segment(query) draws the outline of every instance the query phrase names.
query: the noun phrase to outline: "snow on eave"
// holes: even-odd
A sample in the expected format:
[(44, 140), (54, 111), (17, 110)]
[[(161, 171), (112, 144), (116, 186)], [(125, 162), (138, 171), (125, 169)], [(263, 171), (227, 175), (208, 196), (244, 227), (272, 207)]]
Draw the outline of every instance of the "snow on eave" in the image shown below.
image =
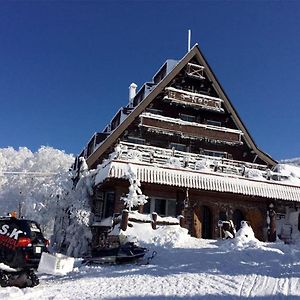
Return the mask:
[[(211, 172), (196, 171), (172, 168), (170, 167), (160, 167), (149, 164), (142, 164), (130, 161), (131, 164), (134, 164), (138, 178), (141, 182), (148, 183), (158, 184), (188, 188), (200, 190), (213, 191), (238, 194), (249, 196), (254, 196), (278, 200), (294, 201), (299, 202), (300, 200), (300, 186), (282, 182), (268, 181), (264, 179), (250, 179), (236, 175), (226, 174), (219, 174)], [(129, 161), (114, 160), (109, 164), (110, 166), (107, 176), (110, 178), (125, 178)]]

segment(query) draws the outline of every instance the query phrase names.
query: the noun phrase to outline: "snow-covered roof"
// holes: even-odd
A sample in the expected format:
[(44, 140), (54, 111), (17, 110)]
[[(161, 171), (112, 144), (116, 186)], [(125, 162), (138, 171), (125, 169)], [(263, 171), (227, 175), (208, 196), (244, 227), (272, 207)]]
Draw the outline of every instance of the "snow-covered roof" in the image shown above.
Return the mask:
[(167, 73), (163, 79), (159, 81), (155, 87), (133, 110), (129, 115), (103, 142), (87, 159), (87, 162), (90, 168), (95, 166), (98, 160), (99, 161), (101, 157), (116, 141), (128, 127), (140, 114), (144, 112), (147, 107), (157, 96), (160, 93), (165, 89), (179, 72), (194, 58), (198, 61), (199, 64), (205, 67), (207, 78), (213, 82), (219, 96), (224, 102), (224, 106), (232, 116), (234, 121), (239, 129), (243, 132), (244, 138), (246, 142), (264, 162), (272, 166), (276, 165), (276, 161), (272, 159), (269, 155), (261, 151), (257, 146), (244, 125), (218, 81), (205, 59), (197, 44), (186, 54), (186, 55), (171, 68), (169, 73)]
[[(245, 178), (241, 176), (207, 173), (199, 171), (190, 171), (168, 167), (161, 167), (135, 163), (131, 161), (129, 162), (135, 166), (137, 172), (137, 176), (140, 181), (146, 183), (151, 183), (190, 188), (202, 190), (224, 192), (253, 196), (300, 202), (300, 186), (294, 185), (290, 185), (286, 183), (280, 183), (272, 181)], [(123, 161), (113, 160), (104, 168), (99, 170), (95, 180), (95, 184), (100, 184), (105, 178), (123, 178), (126, 176), (128, 169), (128, 161)]]

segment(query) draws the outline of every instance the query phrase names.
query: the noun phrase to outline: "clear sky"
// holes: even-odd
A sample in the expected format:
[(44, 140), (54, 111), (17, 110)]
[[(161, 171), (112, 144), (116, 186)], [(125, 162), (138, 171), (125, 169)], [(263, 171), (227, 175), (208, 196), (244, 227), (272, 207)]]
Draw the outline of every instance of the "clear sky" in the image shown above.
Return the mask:
[(150, 80), (160, 65), (168, 58), (180, 59), (187, 52), (187, 30), (192, 29), (192, 44), (198, 42), (202, 51), (230, 99), (259, 147), (276, 159), (300, 157), (300, 1), (124, 1), (0, 1), (0, 147), (12, 146), (16, 148), (25, 146), (35, 151), (42, 145), (52, 146), (70, 153), (79, 153), (94, 132), (101, 131), (117, 110), (128, 103), (128, 86), (132, 81), (139, 85)]

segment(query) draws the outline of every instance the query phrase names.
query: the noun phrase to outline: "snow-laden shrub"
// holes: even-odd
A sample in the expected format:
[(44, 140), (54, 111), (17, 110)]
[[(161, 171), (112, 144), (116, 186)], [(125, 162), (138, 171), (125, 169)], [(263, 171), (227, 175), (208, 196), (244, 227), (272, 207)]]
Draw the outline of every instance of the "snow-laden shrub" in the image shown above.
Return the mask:
[(124, 201), (125, 206), (131, 211), (132, 208), (147, 203), (147, 199), (148, 197), (144, 195), (143, 194), (140, 188), (141, 184), (139, 179), (137, 178), (136, 169), (130, 164), (128, 164), (128, 169), (127, 174), (126, 176), (130, 183), (129, 189), (129, 193), (124, 197), (121, 197), (121, 200)]

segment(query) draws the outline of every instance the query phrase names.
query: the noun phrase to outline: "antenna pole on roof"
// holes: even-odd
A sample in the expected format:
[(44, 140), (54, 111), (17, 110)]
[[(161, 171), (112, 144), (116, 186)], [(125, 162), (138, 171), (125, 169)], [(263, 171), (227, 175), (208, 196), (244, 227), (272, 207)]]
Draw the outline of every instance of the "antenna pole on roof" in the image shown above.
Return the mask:
[(188, 33), (188, 53), (191, 49), (191, 31), (189, 28)]

